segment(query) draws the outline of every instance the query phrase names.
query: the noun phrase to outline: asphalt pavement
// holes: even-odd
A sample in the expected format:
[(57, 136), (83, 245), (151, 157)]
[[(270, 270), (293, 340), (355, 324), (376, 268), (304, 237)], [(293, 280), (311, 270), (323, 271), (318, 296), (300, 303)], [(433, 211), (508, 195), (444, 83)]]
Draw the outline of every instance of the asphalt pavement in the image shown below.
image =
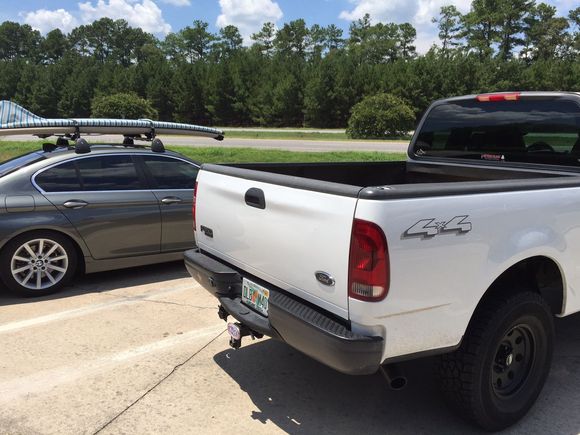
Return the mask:
[[(299, 140), (277, 139), (246, 139), (226, 138), (222, 141), (206, 138), (183, 136), (163, 136), (158, 136), (167, 145), (195, 147), (251, 148), (314, 152), (333, 151), (371, 151), (394, 152), (406, 152), (409, 142), (401, 141), (354, 141)], [(99, 136), (84, 136), (88, 141), (94, 143), (120, 143), (120, 135), (101, 135)], [(3, 136), (0, 141), (27, 141), (38, 140), (38, 138), (28, 135)]]
[[(380, 375), (353, 377), (340, 374), (308, 358), (284, 344), (268, 339), (257, 340), (245, 339), (242, 348), (236, 351), (229, 349), (224, 322), (217, 318), (216, 300), (187, 275), (180, 262), (85, 276), (57, 295), (35, 299), (17, 299), (0, 292), (0, 434), (232, 434), (353, 434), (468, 434), (481, 432), (452, 414), (441, 401), (433, 374), (435, 359), (419, 360), (404, 364), (409, 380), (408, 388), (398, 392), (388, 390)], [(578, 434), (580, 427), (580, 315), (557, 321), (557, 341), (552, 373), (536, 405), (525, 419), (506, 433), (513, 434)]]

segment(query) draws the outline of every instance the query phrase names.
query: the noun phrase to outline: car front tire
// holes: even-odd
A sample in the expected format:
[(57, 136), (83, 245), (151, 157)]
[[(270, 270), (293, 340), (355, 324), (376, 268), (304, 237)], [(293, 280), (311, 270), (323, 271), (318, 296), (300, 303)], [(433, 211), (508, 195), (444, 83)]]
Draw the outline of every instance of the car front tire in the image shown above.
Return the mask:
[(441, 386), (448, 401), (461, 415), (487, 430), (496, 431), (506, 428), (521, 419), (534, 404), (544, 385), (550, 369), (553, 351), (554, 335), (553, 316), (548, 305), (539, 294), (526, 291), (508, 296), (496, 298), (489, 301), (477, 311), (470, 325), (459, 350), (441, 358), (440, 370)]
[(78, 262), (76, 251), (71, 241), (66, 237), (58, 233), (47, 231), (36, 231), (19, 236), (12, 240), (5, 246), (0, 255), (0, 277), (10, 292), (18, 296), (31, 297), (48, 295), (58, 291), (71, 280), (76, 270)]

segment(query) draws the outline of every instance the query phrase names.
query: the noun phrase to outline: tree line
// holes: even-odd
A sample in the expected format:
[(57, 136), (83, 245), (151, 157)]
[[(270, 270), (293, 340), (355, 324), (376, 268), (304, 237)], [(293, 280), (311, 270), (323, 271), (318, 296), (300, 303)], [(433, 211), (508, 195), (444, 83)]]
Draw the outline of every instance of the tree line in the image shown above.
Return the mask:
[(104, 18), (76, 28), (67, 34), (56, 28), (44, 36), (27, 25), (6, 21), (0, 24), (0, 98), (12, 100), (45, 117), (89, 117), (94, 98), (120, 93), (132, 93), (149, 101), (160, 119), (211, 125), (345, 127), (352, 107), (366, 96), (389, 92), (407, 102), (417, 116), (435, 99), (462, 94), (508, 90), (580, 90), (580, 6), (565, 16), (559, 16), (555, 7), (532, 0), (474, 0), (468, 13), (462, 14), (453, 6), (444, 6), (433, 20), (439, 31), (439, 43), (420, 56), (415, 48), (417, 30), (409, 23), (374, 23), (369, 15), (351, 23), (347, 36), (336, 26), (307, 25), (302, 18), (284, 24), (278, 29), (270, 22), (251, 37), (252, 43), (246, 47), (236, 26), (227, 26), (212, 34), (206, 22), (196, 20), (190, 25), (161, 39), (138, 28), (131, 28), (126, 21)]

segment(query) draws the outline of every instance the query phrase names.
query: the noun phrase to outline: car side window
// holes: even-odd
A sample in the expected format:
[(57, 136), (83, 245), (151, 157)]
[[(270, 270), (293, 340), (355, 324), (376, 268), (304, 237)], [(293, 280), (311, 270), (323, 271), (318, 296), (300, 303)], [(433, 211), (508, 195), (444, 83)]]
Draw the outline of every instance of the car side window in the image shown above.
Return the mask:
[(58, 165), (48, 169), (36, 176), (35, 181), (40, 188), (46, 192), (70, 192), (82, 190), (74, 162), (71, 161)]
[(177, 159), (159, 156), (144, 156), (144, 162), (147, 169), (153, 178), (154, 184), (154, 188), (159, 189), (193, 189), (199, 169), (198, 167), (190, 163)]
[(127, 155), (116, 155), (114, 156), (98, 156), (82, 159), (76, 161), (84, 191), (136, 190), (145, 189), (137, 173), (135, 165), (131, 157)]

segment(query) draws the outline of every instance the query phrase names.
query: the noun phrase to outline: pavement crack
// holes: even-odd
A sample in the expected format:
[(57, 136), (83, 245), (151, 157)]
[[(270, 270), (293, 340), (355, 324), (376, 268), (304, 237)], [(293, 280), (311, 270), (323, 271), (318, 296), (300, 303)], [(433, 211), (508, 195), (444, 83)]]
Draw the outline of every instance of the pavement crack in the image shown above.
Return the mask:
[(195, 352), (180, 363), (174, 366), (173, 369), (135, 400), (127, 406), (93, 433), (93, 435), (96, 435), (100, 433), (108, 427), (120, 417), (143, 399), (150, 393), (158, 387), (173, 375), (180, 368), (189, 362), (226, 332), (225, 330), (217, 335), (208, 342), (202, 347)]

